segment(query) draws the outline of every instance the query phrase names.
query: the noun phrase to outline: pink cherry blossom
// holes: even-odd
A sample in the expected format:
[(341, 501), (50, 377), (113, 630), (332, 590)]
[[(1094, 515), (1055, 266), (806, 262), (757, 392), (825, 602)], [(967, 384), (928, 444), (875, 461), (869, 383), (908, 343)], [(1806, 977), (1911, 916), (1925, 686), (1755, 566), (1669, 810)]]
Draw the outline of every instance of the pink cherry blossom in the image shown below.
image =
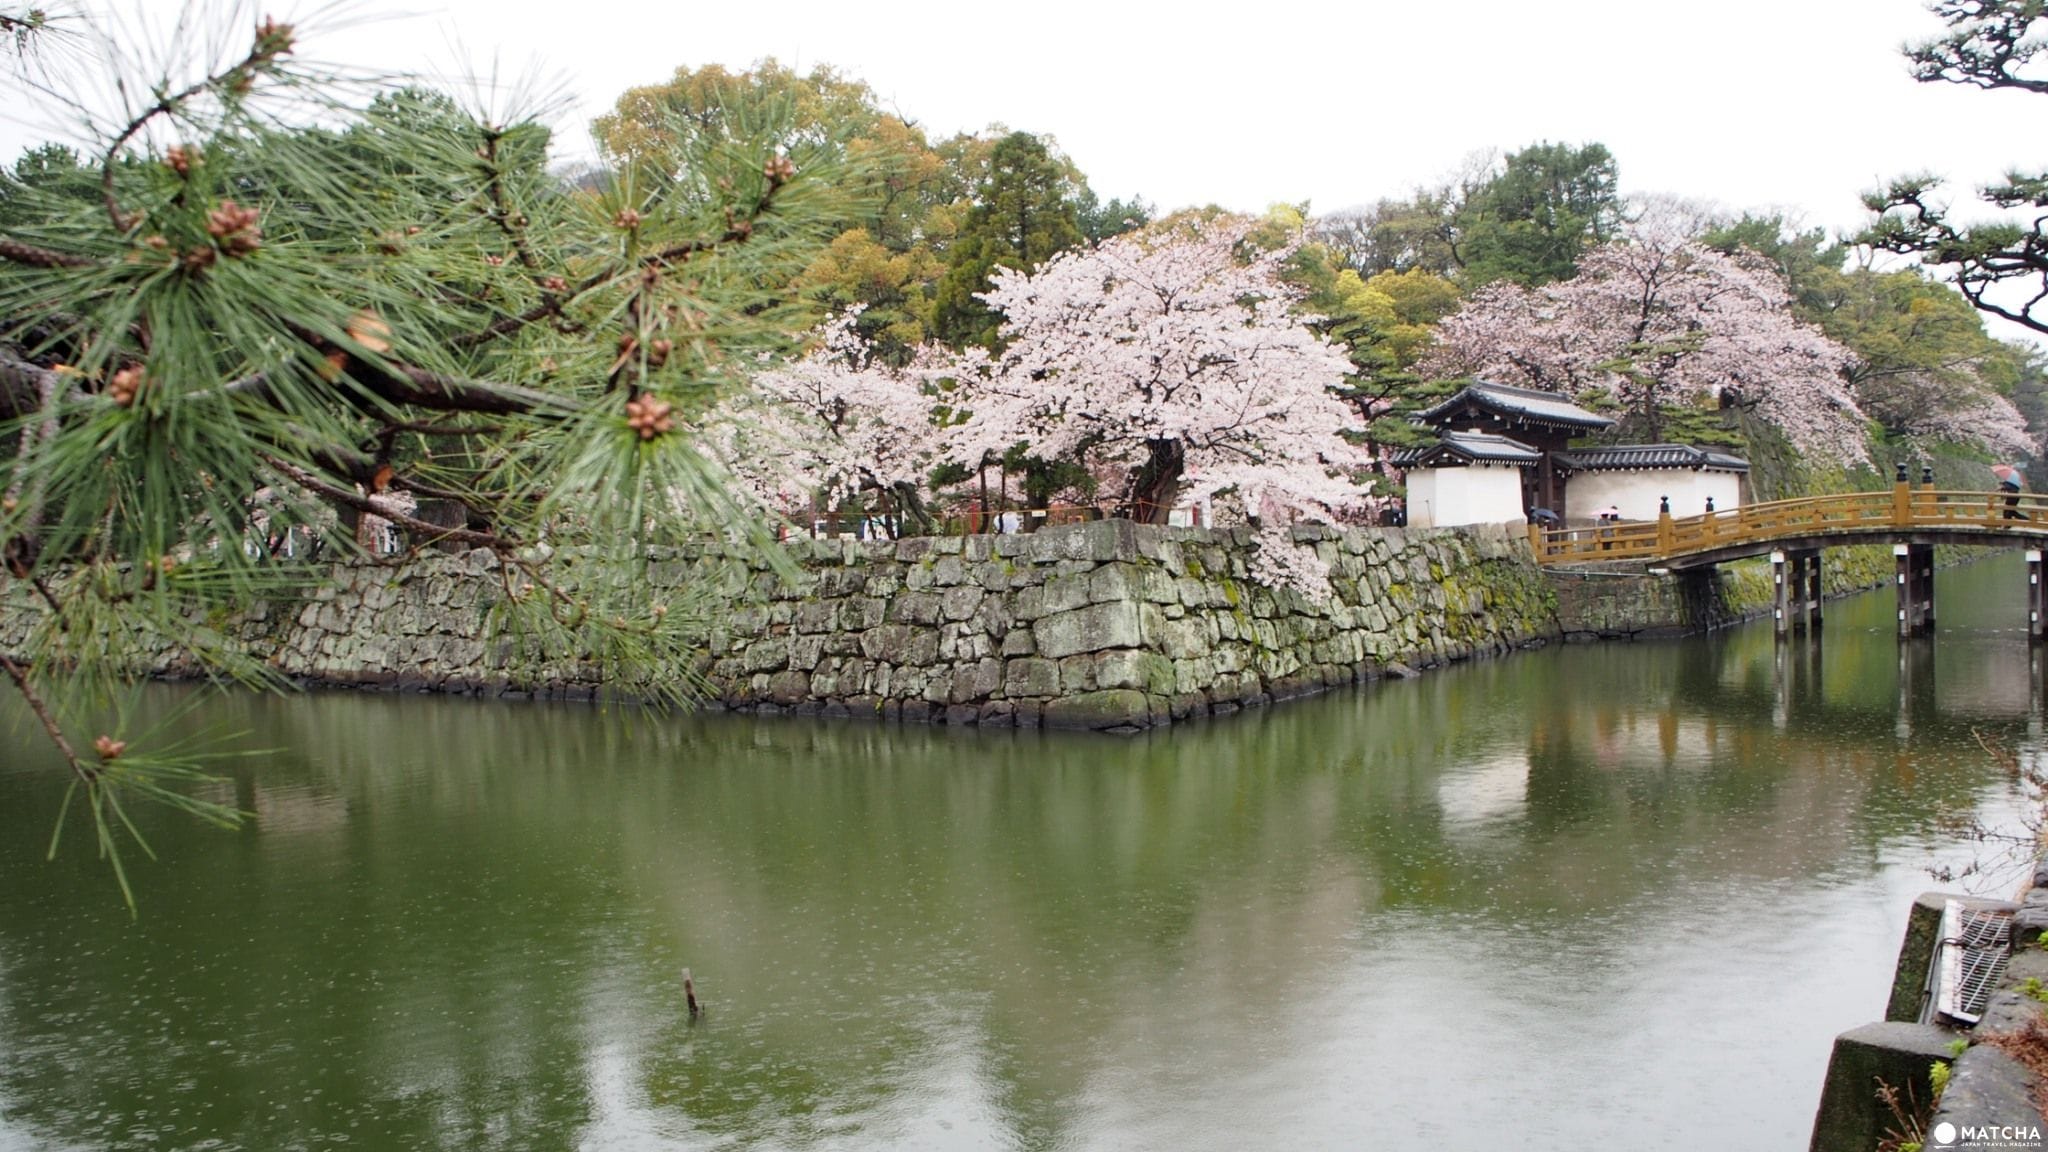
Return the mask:
[(1842, 466), (1867, 463), (1866, 419), (1844, 377), (1853, 355), (1818, 330), (1794, 319), (1784, 281), (1763, 260), (1745, 252), (1729, 257), (1692, 242), (1647, 233), (1597, 249), (1581, 260), (1577, 278), (1531, 290), (1507, 283), (1480, 290), (1440, 327), (1436, 346), (1420, 367), (1436, 377), (1474, 376), (1581, 397), (1604, 393), (1621, 407), (1630, 433), (1661, 440), (1663, 407), (1742, 405), (1782, 431), (1800, 452)]
[(900, 369), (879, 361), (854, 329), (858, 308), (831, 319), (817, 332), (811, 351), (797, 359), (776, 363), (756, 375), (752, 392), (727, 403), (714, 418), (708, 439), (725, 465), (759, 496), (786, 511), (814, 496), (833, 508), (862, 491), (882, 490), (900, 495), (915, 494), (938, 456), (940, 430), (935, 417), (935, 405), (918, 368)]
[(1235, 491), (1245, 507), (1329, 518), (1367, 504), (1350, 474), (1373, 460), (1345, 436), (1361, 431), (1358, 411), (1332, 395), (1351, 367), (1341, 351), (1312, 332), (1295, 310), (1299, 297), (1277, 274), (1290, 249), (1256, 252), (1245, 243), (1251, 222), (1226, 218), (1115, 238), (1095, 249), (1064, 254), (1030, 274), (1000, 269), (984, 299), (1004, 314), (1001, 354), (963, 356), (948, 365), (971, 417), (948, 435), (950, 456), (967, 465), (1025, 442), (1037, 456), (1078, 461), (1127, 508), (1158, 521), (1172, 505)]

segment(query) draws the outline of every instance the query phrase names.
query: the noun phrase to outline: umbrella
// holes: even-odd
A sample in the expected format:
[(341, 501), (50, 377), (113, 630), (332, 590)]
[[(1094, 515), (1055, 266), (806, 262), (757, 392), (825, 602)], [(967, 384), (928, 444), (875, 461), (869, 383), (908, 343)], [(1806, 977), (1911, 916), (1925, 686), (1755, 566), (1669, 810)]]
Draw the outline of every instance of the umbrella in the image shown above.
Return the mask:
[(2022, 487), (2023, 483), (2023, 476), (2021, 471), (2017, 466), (2001, 464), (1993, 466), (1992, 471), (1993, 475), (2002, 485), (2015, 489)]
[(1618, 506), (1610, 505), (1595, 512), (1594, 515), (1599, 518), (1609, 518), (1616, 519), (1620, 518), (1621, 514)]
[(1531, 519), (1535, 522), (1541, 524), (1555, 524), (1560, 522), (1560, 516), (1550, 508), (1534, 508), (1531, 514)]

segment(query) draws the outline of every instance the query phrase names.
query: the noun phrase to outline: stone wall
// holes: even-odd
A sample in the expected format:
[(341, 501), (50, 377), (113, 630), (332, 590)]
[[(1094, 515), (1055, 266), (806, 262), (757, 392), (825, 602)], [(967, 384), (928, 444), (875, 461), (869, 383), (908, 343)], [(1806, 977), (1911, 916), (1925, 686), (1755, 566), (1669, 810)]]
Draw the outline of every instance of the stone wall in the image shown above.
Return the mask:
[(727, 704), (974, 723), (1116, 728), (1146, 726), (1312, 692), (1397, 670), (1503, 651), (1556, 635), (1553, 598), (1523, 539), (1498, 527), (1440, 530), (1294, 530), (1330, 567), (1331, 595), (1321, 600), (1252, 582), (1247, 571), (1255, 546), (1250, 530), (1171, 529), (1110, 520), (1014, 536), (942, 537), (878, 544), (799, 542), (806, 578), (794, 588), (776, 584), (713, 637), (709, 675)]
[[(1585, 565), (1547, 571), (1556, 593), (1558, 627), (1566, 641), (1658, 638), (1696, 634), (1771, 614), (1776, 599), (1769, 560), (1754, 558), (1664, 575), (1648, 575), (1641, 564)], [(1825, 550), (1822, 568), (1824, 597), (1834, 598), (1889, 584), (1893, 568), (1888, 545), (1859, 545)], [(1937, 555), (1943, 565), (1966, 562), (1982, 555), (1979, 549), (1943, 548)]]
[[(1248, 575), (1258, 547), (1250, 530), (1167, 529), (1112, 519), (1012, 536), (946, 537), (880, 542), (795, 540), (789, 547), (802, 575), (791, 583), (760, 567), (724, 582), (708, 647), (692, 665), (724, 707), (980, 724), (1135, 728), (1253, 705), (1381, 675), (1505, 650), (1557, 636), (1556, 600), (1520, 534), (1493, 527), (1432, 530), (1298, 528), (1294, 536), (1330, 567), (1330, 595), (1319, 599), (1257, 583)], [(568, 698), (644, 694), (649, 684), (605, 682), (597, 669), (570, 656), (532, 664), (514, 659), (509, 640), (491, 639), (492, 610), (502, 592), (494, 558), (480, 552), (426, 558), (403, 568), (341, 566), (305, 601), (218, 624), (223, 634), (289, 676), (317, 682)], [(709, 579), (725, 559), (666, 555), (651, 561), (647, 579), (665, 587)], [(0, 617), (0, 650), (17, 649), (34, 618), (15, 589)], [(159, 648), (141, 660), (160, 674), (180, 671), (176, 658)], [(682, 676), (677, 668), (648, 671), (656, 679)]]

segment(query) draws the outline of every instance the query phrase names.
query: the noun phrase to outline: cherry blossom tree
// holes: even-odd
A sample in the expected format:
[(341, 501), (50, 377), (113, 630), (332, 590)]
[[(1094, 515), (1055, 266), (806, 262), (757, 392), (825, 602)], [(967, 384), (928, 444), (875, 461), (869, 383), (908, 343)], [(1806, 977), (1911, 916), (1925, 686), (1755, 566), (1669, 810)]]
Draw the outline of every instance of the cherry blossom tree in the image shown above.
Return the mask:
[(1792, 316), (1789, 294), (1780, 276), (1762, 259), (1743, 251), (1731, 257), (1655, 229), (1603, 247), (1582, 258), (1578, 277), (1533, 290), (1502, 283), (1482, 289), (1440, 327), (1437, 346), (1420, 367), (1436, 377), (1474, 376), (1576, 396), (1606, 392), (1622, 407), (1628, 433), (1661, 440), (1667, 406), (1743, 405), (1782, 431), (1796, 448), (1814, 457), (1845, 466), (1867, 463), (1866, 418), (1843, 375), (1853, 358), (1845, 348)]
[(924, 383), (936, 351), (925, 348), (907, 369), (888, 365), (855, 329), (860, 310), (857, 306), (828, 321), (816, 334), (810, 352), (758, 374), (750, 393), (727, 404), (709, 421), (719, 456), (732, 472), (770, 504), (787, 510), (815, 496), (833, 508), (863, 493), (885, 493), (915, 532), (935, 529), (923, 497), (922, 485), (939, 455), (939, 425), (933, 396)]
[(1002, 270), (984, 299), (1003, 314), (1001, 353), (959, 356), (946, 370), (962, 385), (961, 402), (971, 413), (948, 450), (967, 466), (1026, 441), (1038, 457), (1072, 459), (1090, 470), (1136, 520), (1159, 523), (1177, 503), (1233, 492), (1247, 513), (1330, 518), (1368, 502), (1348, 474), (1372, 462), (1345, 434), (1359, 431), (1359, 412), (1333, 395), (1351, 367), (1342, 351), (1313, 333), (1294, 309), (1298, 296), (1278, 276), (1291, 247), (1258, 252), (1246, 243), (1251, 221), (1218, 217), (1115, 238), (1092, 250), (1064, 254), (1030, 274)]
[(1973, 369), (1940, 374), (1918, 371), (1859, 379), (1857, 390), (1865, 408), (1888, 427), (1910, 436), (1943, 440), (1978, 448), (2004, 460), (2031, 457), (2041, 450), (2024, 417), (2012, 401), (1991, 388)]

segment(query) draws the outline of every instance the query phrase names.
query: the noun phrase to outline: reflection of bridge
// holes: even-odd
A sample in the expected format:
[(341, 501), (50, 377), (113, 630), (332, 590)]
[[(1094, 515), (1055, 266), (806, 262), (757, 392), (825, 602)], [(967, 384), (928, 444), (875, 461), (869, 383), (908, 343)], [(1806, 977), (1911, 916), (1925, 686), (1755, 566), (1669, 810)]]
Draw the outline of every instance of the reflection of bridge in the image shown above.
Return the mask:
[(2044, 585), (2040, 548), (2048, 544), (2048, 496), (2022, 493), (1938, 491), (1930, 484), (1914, 486), (1902, 479), (1888, 492), (1859, 492), (1777, 501), (1674, 519), (1667, 511), (1655, 521), (1560, 529), (1530, 525), (1530, 538), (1538, 563), (1548, 566), (1636, 560), (1674, 571), (1703, 570), (1721, 562), (1769, 554), (1774, 564), (1779, 632), (1797, 623), (1820, 626), (1820, 552), (1825, 547), (1890, 542), (1897, 560), (1900, 635), (1929, 631), (1933, 624), (1933, 547), (1938, 543), (2028, 547), (2029, 634), (2039, 640), (2048, 624), (2048, 585)]

